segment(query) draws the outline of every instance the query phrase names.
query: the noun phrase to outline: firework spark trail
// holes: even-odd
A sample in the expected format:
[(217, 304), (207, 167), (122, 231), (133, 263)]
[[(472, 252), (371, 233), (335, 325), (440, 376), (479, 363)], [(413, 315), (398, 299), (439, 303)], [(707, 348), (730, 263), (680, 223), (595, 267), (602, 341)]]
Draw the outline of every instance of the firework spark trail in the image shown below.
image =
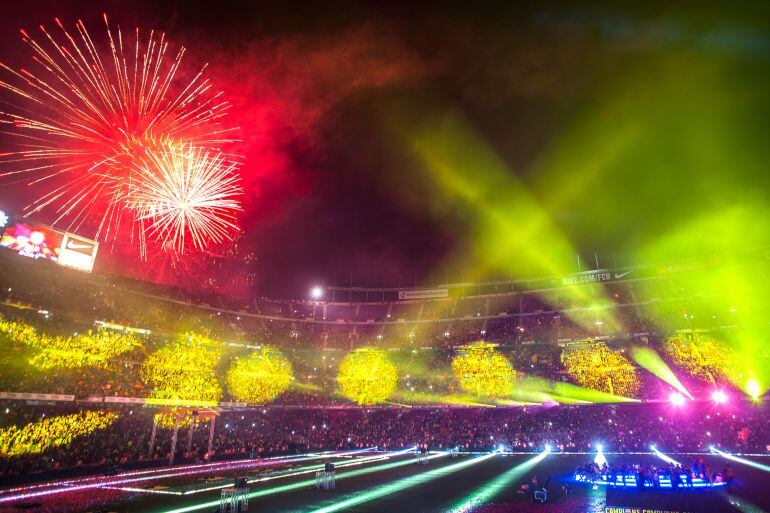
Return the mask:
[(189, 233), (196, 248), (203, 248), (207, 240), (218, 242), (226, 239), (231, 231), (237, 230), (233, 213), (240, 210), (240, 204), (236, 198), (241, 192), (234, 170), (235, 164), (227, 161), (221, 153), (212, 154), (199, 148), (183, 148), (178, 151), (167, 151), (162, 153), (148, 152), (147, 157), (136, 169), (137, 188), (132, 194), (129, 203), (138, 220), (151, 222), (148, 234), (159, 240), (172, 245), (175, 251), (183, 254), (185, 246), (185, 235)]
[[(0, 152), (0, 177), (25, 176), (28, 185), (55, 182), (24, 210), (27, 215), (52, 207), (57, 215), (54, 224), (68, 220), (67, 229), (78, 230), (98, 216), (96, 238), (103, 240), (117, 236), (121, 223), (129, 222), (132, 234), (136, 232), (144, 249), (148, 234), (178, 251), (184, 251), (186, 234), (197, 248), (227, 239), (235, 228), (234, 212), (241, 208), (236, 198), (241, 192), (236, 180), (238, 164), (220, 152), (218, 145), (233, 141), (232, 130), (221, 123), (231, 109), (221, 92), (214, 91), (205, 64), (187, 81), (182, 66), (185, 48), (173, 54), (164, 33), (134, 31), (133, 41), (118, 27), (112, 28), (105, 13), (104, 17), (107, 45), (100, 49), (80, 19), (75, 25), (75, 31), (69, 31), (58, 18), (54, 22), (61, 32), (59, 40), (42, 24), (40, 42), (21, 29), (22, 41), (31, 49), (36, 71), (0, 63), (0, 87), (21, 102), (0, 113), (0, 122), (17, 146)], [(176, 152), (181, 147), (186, 148), (189, 165), (181, 166)], [(153, 190), (161, 203), (150, 208)], [(190, 178), (179, 175), (184, 172), (195, 173)]]

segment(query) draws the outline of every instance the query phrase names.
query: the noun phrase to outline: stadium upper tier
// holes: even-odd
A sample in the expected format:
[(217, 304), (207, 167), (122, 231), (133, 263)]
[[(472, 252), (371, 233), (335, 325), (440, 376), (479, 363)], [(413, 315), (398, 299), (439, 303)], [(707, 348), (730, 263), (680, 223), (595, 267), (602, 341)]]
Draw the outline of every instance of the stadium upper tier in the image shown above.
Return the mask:
[[(511, 290), (515, 284), (490, 284), (449, 290), (450, 297), (359, 302), (285, 301), (257, 298), (248, 301), (214, 294), (201, 294), (108, 275), (86, 274), (0, 252), (0, 299), (8, 305), (45, 311), (55, 317), (71, 319), (91, 325), (96, 321), (159, 332), (197, 331), (228, 340), (296, 345), (297, 341), (346, 346), (365, 344), (411, 343), (420, 346), (442, 343), (460, 344), (479, 339), (508, 343), (552, 343), (601, 337), (642, 336), (685, 329), (721, 329), (737, 324), (732, 293), (697, 277), (713, 272), (708, 266), (607, 272), (597, 279), (590, 272), (547, 282), (552, 286), (534, 289)], [(768, 289), (767, 260), (740, 269), (755, 274), (754, 286), (762, 292)]]
[[(358, 348), (382, 349), (397, 371), (382, 397), (408, 404), (483, 404), (473, 398), (457, 398), (462, 389), (474, 396), (496, 397), (491, 405), (508, 405), (512, 400), (496, 390), (509, 390), (513, 377), (527, 376), (525, 402), (586, 400), (573, 389), (562, 390), (559, 384), (580, 384), (580, 393), (608, 393), (613, 400), (656, 398), (682, 388), (659, 357), (634, 354), (640, 346), (664, 354), (705, 386), (728, 382), (755, 399), (764, 393), (764, 374), (749, 375), (741, 370), (767, 358), (767, 349), (742, 346), (747, 334), (766, 334), (768, 320), (767, 301), (746, 301), (768, 291), (767, 263), (761, 262), (728, 271), (753, 272), (752, 289), (724, 289), (709, 276), (720, 271), (707, 267), (629, 279), (628, 275), (608, 282), (582, 281), (553, 287), (468, 296), (361, 303), (255, 300), (239, 309), (225, 296), (195, 296), (179, 290), (97, 274), (86, 274), (7, 254), (0, 257), (0, 320), (4, 320), (2, 362), (7, 370), (0, 391), (67, 394), (82, 398), (118, 396), (160, 399), (154, 370), (193, 368), (202, 381), (178, 381), (194, 389), (174, 397), (213, 404), (221, 400), (258, 404), (277, 400), (284, 404), (378, 404), (381, 397), (359, 397), (356, 389), (341, 398), (345, 359)], [(238, 398), (239, 381), (230, 379), (230, 370), (249, 376), (248, 358), (256, 357), (260, 365), (276, 356), (259, 357), (267, 345), (285, 354), (287, 365), (275, 362), (268, 374), (288, 379), (281, 390), (258, 390), (270, 397)], [(481, 341), (495, 343), (498, 367), (477, 374), (483, 379), (465, 382), (475, 357), (463, 360), (467, 345)], [(697, 344), (699, 357), (717, 358), (687, 367), (691, 354), (678, 354)], [(721, 365), (730, 350), (732, 366)], [(684, 341), (678, 346), (666, 347), (672, 339)], [(387, 375), (390, 363), (385, 363), (381, 375)]]

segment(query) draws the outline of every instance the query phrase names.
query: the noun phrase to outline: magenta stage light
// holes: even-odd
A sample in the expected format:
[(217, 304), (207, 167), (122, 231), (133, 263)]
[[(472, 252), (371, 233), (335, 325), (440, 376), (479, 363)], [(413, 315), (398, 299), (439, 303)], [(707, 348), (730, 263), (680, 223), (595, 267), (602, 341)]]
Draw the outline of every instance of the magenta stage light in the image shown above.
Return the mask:
[(728, 395), (722, 390), (715, 390), (711, 395), (712, 401), (715, 403), (719, 404), (723, 404), (728, 402)]
[(683, 406), (685, 402), (685, 398), (681, 393), (677, 392), (674, 392), (670, 394), (669, 399), (672, 405), (679, 407)]

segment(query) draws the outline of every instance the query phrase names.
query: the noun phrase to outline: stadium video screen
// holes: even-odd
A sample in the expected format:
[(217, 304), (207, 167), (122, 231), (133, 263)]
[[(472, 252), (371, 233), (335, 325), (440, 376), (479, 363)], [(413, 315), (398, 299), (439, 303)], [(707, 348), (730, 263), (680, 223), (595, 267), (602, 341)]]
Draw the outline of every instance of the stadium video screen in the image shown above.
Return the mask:
[(35, 259), (45, 259), (53, 261), (57, 261), (60, 253), (63, 237), (62, 233), (47, 227), (33, 224), (24, 223), (10, 224), (6, 227), (0, 240), (0, 246), (6, 247), (24, 256)]

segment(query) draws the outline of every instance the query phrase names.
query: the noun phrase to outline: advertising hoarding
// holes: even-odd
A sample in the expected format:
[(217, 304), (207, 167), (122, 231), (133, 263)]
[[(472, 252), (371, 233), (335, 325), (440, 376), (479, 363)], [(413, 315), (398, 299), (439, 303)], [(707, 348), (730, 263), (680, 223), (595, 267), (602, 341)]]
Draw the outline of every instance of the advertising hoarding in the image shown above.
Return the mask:
[(70, 233), (65, 233), (62, 243), (57, 263), (69, 267), (88, 272), (92, 271), (94, 262), (98, 248), (98, 242)]

